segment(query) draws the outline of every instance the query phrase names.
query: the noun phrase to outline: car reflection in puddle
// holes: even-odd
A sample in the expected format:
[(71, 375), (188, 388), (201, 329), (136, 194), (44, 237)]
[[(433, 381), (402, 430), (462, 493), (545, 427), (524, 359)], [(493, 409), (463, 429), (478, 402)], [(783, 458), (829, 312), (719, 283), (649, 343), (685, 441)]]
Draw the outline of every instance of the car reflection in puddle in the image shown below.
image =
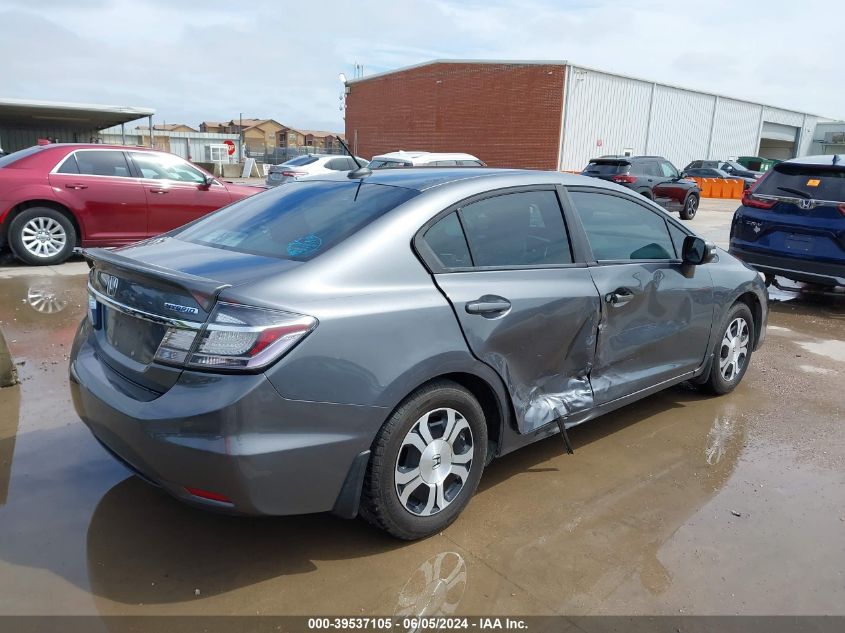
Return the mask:
[[(448, 551), (437, 554), (428, 559), (414, 572), (400, 592), (394, 614), (395, 618), (444, 616), (448, 616), (455, 613), (465, 591), (467, 583), (467, 567), (463, 557), (456, 552)], [(420, 628), (408, 628), (408, 633), (416, 633)]]
[(44, 314), (54, 314), (62, 311), (67, 307), (68, 303), (67, 299), (61, 297), (55, 289), (49, 286), (34, 285), (28, 288), (26, 301), (29, 306), (37, 312)]

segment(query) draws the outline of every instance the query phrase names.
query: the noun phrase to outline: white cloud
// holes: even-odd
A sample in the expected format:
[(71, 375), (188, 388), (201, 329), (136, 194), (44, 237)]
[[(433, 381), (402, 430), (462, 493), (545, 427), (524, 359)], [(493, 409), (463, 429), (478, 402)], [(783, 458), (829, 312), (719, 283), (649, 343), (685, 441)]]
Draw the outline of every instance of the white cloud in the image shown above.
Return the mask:
[(6, 0), (0, 21), (5, 26), (0, 51), (4, 61), (0, 83), (3, 96), (150, 106), (158, 110), (158, 120), (196, 124), (203, 119), (229, 119), (239, 115), (273, 117), (297, 126), (341, 129), (339, 71), (351, 75), (352, 63), (362, 63), (367, 74), (440, 57), (515, 59), (565, 59), (579, 64), (836, 117), (845, 117), (845, 85), (834, 33), (825, 33), (826, 26), (845, 23), (845, 2), (770, 0), (763, 4), (721, 0), (701, 4), (647, 0), (503, 1), (386, 2), (375, 0), (282, 3), (257, 0), (246, 4), (215, 0), (200, 5), (162, 0), (88, 0), (76, 3)]

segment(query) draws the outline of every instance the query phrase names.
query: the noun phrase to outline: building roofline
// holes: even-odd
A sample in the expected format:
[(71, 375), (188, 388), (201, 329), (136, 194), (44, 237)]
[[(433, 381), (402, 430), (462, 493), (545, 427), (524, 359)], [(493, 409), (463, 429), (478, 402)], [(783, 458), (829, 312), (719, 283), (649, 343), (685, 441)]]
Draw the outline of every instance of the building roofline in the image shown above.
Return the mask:
[(373, 79), (414, 69), (437, 64), (485, 64), (508, 65), (546, 65), (565, 66), (569, 63), (564, 60), (508, 60), (486, 59), (437, 59), (369, 75), (364, 77), (347, 80), (346, 84), (349, 85), (366, 81)]
[(637, 76), (624, 74), (572, 63), (565, 60), (523, 60), (469, 59), (437, 59), (382, 72), (359, 78), (347, 80), (346, 84), (350, 85), (423, 67), (440, 64), (484, 64), (507, 65), (542, 65), (569, 66), (574, 69), (605, 74), (611, 76), (638, 81), (699, 94), (731, 100), (783, 111), (824, 119), (829, 118), (817, 114), (759, 102), (748, 99), (708, 91), (645, 78)]
[(137, 115), (137, 118), (145, 117), (154, 115), (156, 110), (152, 108), (127, 106), (123, 106), (66, 102), (57, 102), (0, 97), (0, 106), (23, 106), (35, 109), (61, 109), (87, 111), (133, 115)]

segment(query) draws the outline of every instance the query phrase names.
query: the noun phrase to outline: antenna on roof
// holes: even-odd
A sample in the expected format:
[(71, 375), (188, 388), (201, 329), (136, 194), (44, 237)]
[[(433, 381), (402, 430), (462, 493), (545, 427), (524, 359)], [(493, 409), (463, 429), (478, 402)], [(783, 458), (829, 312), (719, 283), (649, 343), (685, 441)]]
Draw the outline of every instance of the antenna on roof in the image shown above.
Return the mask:
[(834, 154), (832, 159), (832, 163), (833, 165), (837, 165), (839, 162), (840, 158), (838, 154)]
[(347, 153), (356, 164), (358, 168), (348, 173), (348, 178), (361, 178), (372, 174), (372, 170), (361, 164), (357, 157), (350, 151), (346, 143), (338, 136), (337, 139)]

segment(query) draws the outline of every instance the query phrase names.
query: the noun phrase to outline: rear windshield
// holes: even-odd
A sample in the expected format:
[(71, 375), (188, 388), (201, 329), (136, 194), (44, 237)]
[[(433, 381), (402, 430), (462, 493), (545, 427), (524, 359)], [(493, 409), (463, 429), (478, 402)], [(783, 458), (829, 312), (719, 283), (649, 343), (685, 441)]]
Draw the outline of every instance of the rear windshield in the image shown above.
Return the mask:
[(331, 248), (382, 215), (418, 194), (416, 190), (355, 181), (345, 182), (322, 182), (292, 182), (268, 192), (244, 199), (204, 218), (173, 234), (177, 239), (240, 252), (299, 261), (307, 261)]
[(845, 166), (823, 165), (807, 165), (787, 163), (781, 163), (773, 167), (764, 179), (760, 181), (755, 189), (755, 193), (770, 195), (804, 198), (819, 200), (827, 200), (841, 202), (845, 201)]
[(319, 158), (315, 156), (299, 156), (301, 157), (294, 158), (285, 162), (284, 165), (298, 166), (302, 166), (310, 164), (316, 162)]
[(583, 173), (588, 173), (606, 175), (610, 175), (624, 173), (629, 169), (630, 165), (629, 163), (602, 163), (592, 162), (587, 165)]
[(35, 146), (14, 152), (0, 158), (0, 168), (6, 167), (19, 160), (32, 155), (42, 150), (42, 146)]

